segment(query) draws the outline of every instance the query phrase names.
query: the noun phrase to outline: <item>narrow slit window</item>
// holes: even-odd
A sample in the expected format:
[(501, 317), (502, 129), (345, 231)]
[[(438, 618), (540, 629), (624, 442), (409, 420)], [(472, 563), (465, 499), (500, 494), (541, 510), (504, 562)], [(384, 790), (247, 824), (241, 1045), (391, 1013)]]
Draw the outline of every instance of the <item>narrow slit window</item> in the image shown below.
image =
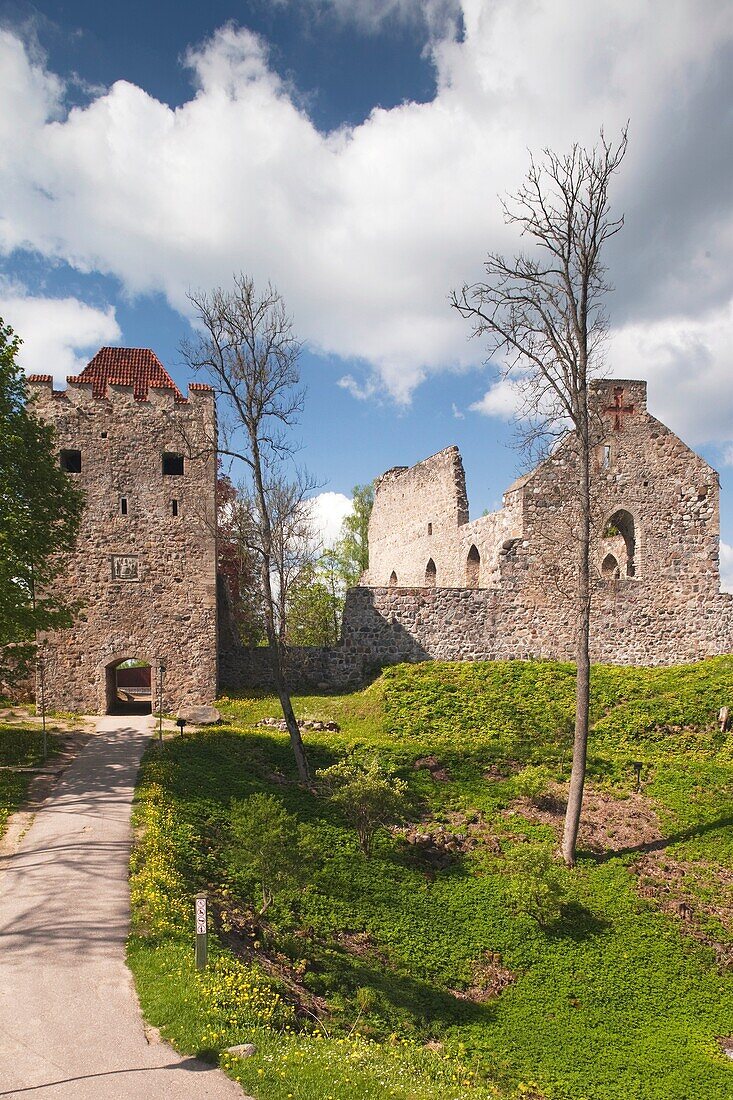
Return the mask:
[(427, 532), (428, 536), (431, 536), (433, 531), (433, 526), (431, 522), (429, 522), (427, 526)]
[(165, 452), (162, 457), (162, 473), (166, 476), (182, 476), (184, 473), (184, 457), (181, 453)]
[(120, 497), (120, 513), (123, 517), (128, 515), (128, 499), (125, 497)]
[(177, 517), (179, 514), (179, 503), (177, 499), (171, 499), (171, 512), (173, 517)]
[(604, 445), (603, 450), (603, 459), (602, 463), (603, 469), (609, 469), (611, 462), (611, 449), (610, 445)]
[(68, 473), (80, 473), (82, 468), (81, 463), (81, 450), (65, 449), (60, 452), (60, 464), (62, 469)]

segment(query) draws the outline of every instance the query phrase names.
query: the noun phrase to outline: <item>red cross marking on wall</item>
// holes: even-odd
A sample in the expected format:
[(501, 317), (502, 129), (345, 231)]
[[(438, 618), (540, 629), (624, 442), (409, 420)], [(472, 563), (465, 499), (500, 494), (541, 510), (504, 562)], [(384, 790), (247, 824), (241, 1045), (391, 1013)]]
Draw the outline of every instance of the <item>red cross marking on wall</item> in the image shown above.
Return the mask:
[(634, 412), (634, 404), (623, 405), (623, 401), (624, 387), (615, 387), (613, 391), (614, 403), (603, 411), (614, 415), (614, 430), (622, 430), (622, 419), (623, 414), (630, 414)]

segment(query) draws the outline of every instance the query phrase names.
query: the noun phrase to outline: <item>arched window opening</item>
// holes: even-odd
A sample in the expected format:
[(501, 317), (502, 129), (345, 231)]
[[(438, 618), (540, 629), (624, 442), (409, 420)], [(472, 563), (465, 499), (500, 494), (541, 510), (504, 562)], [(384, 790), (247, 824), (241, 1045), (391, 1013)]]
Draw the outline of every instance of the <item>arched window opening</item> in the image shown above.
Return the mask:
[(471, 588), (475, 588), (479, 586), (480, 567), (480, 555), (476, 546), (472, 545), (469, 550), (466, 563), (466, 587)]
[(609, 553), (603, 560), (601, 568), (604, 579), (614, 579), (620, 577), (620, 569), (619, 564), (616, 558), (613, 554)]
[(608, 520), (603, 532), (604, 548), (606, 555), (613, 555), (618, 563), (620, 576), (632, 577), (636, 575), (636, 538), (634, 518), (626, 509), (620, 509), (613, 513)]
[(436, 566), (432, 558), (430, 558), (427, 564), (425, 572), (425, 587), (434, 587), (436, 584)]
[(397, 576), (395, 571), (392, 571), (388, 583), (391, 588), (397, 586)]

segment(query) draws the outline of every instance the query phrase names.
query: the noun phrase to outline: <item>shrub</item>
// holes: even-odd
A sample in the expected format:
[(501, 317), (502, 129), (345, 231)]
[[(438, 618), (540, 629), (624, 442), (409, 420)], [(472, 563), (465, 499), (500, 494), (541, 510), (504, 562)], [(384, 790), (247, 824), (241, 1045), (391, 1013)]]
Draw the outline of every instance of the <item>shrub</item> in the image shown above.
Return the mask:
[(383, 770), (375, 758), (365, 765), (351, 759), (344, 759), (337, 764), (316, 773), (334, 803), (341, 808), (346, 818), (356, 830), (361, 849), (368, 858), (372, 854), (374, 836), (379, 828), (398, 821), (402, 815), (407, 787), (406, 783)]
[(297, 883), (302, 876), (305, 860), (305, 853), (297, 820), (275, 796), (258, 793), (233, 804), (231, 812), (232, 852), (233, 863), (257, 881), (261, 891), (262, 905), (257, 914), (259, 920), (273, 902), (277, 888)]
[(550, 848), (545, 846), (518, 845), (511, 850), (506, 857), (505, 866), (507, 881), (505, 895), (508, 908), (515, 914), (524, 914), (533, 918), (542, 927), (549, 925), (560, 916), (566, 892), (561, 870), (555, 863)]
[(550, 770), (545, 765), (527, 765), (516, 777), (514, 781), (515, 790), (520, 797), (526, 798), (534, 804), (538, 804), (546, 797), (552, 777)]

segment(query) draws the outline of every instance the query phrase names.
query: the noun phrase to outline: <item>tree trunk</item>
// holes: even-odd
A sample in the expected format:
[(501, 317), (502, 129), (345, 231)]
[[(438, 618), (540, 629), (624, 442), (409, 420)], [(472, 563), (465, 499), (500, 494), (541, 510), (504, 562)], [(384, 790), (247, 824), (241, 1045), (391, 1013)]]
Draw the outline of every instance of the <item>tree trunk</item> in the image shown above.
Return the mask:
[(311, 777), (305, 749), (286, 683), (282, 665), (280, 644), (274, 622), (272, 588), (266, 561), (263, 567), (263, 589), (265, 597), (265, 620), (273, 682), (288, 730), (300, 780), (304, 785), (309, 786)]
[(585, 423), (578, 432), (580, 453), (578, 457), (580, 518), (578, 546), (576, 665), (576, 711), (572, 766), (562, 844), (562, 854), (567, 865), (574, 866), (583, 795), (586, 768), (589, 716), (590, 688), (590, 616), (591, 602), (590, 579), (590, 533), (591, 529), (590, 454), (587, 416), (586, 412)]
[(250, 437), (253, 463), (253, 472), (257, 505), (259, 511), (262, 543), (262, 579), (265, 621), (273, 681), (287, 727), (301, 784), (310, 786), (310, 772), (304, 745), (294, 711), (282, 668), (281, 649), (275, 623), (275, 607), (270, 572), (272, 564), (272, 535), (262, 472), (262, 465), (257, 437), (253, 433)]

